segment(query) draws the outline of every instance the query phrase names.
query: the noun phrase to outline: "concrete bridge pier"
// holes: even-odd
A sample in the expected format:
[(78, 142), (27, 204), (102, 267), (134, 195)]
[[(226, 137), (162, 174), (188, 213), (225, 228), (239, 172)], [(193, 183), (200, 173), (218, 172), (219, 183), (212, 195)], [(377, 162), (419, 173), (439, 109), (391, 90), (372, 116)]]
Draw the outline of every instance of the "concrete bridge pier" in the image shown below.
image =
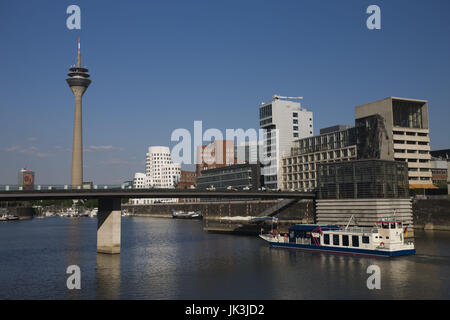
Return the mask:
[(99, 198), (97, 219), (98, 217), (97, 235), (97, 253), (115, 254), (120, 254), (121, 238), (121, 198)]

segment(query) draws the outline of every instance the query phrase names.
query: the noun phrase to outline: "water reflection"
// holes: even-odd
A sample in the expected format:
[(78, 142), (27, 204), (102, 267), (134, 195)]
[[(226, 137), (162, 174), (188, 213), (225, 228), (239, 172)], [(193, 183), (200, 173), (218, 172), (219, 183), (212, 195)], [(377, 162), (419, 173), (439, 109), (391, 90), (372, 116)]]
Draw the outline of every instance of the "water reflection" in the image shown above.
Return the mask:
[[(69, 226), (68, 231), (66, 234), (66, 238), (64, 242), (69, 246), (69, 250), (65, 251), (66, 264), (65, 271), (70, 265), (82, 266), (82, 262), (80, 258), (80, 251), (79, 247), (81, 240), (81, 236), (80, 219), (68, 219)], [(81, 290), (67, 290), (68, 298), (71, 299), (81, 299)], [(72, 275), (66, 273), (66, 277), (68, 278)]]
[(112, 255), (110, 254), (97, 254), (96, 261), (96, 299), (120, 299), (121, 285), (121, 276), (120, 261), (121, 257), (117, 254)]
[[(96, 219), (63, 219), (59, 218), (43, 219), (16, 224), (0, 225), (0, 258), (0, 298), (17, 299), (236, 299), (445, 299), (450, 298), (450, 232), (416, 232), (416, 244), (417, 252), (415, 256), (388, 258), (370, 258), (282, 249), (271, 249), (261, 238), (209, 233), (202, 230), (201, 222), (193, 221), (136, 217), (122, 218), (122, 249), (120, 255), (96, 254)], [(80, 266), (82, 274), (82, 290), (69, 291), (66, 287), (66, 267), (72, 264)], [(369, 290), (366, 285), (368, 276), (367, 267), (375, 264), (381, 268), (381, 290)]]

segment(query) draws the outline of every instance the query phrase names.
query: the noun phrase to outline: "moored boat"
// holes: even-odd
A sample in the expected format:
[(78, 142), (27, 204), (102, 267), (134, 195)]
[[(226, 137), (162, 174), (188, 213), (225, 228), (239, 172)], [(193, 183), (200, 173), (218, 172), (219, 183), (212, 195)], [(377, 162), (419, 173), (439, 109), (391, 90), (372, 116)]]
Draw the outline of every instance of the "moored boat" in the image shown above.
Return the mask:
[(283, 236), (279, 235), (276, 231), (268, 234), (261, 234), (260, 237), (269, 243), (271, 247), (298, 249), (317, 252), (323, 252), (367, 256), (380, 256), (387, 257), (416, 254), (413, 242), (405, 242), (405, 236), (407, 232), (407, 228), (403, 228), (403, 222), (393, 219), (388, 220), (376, 221), (374, 228), (345, 228), (335, 225), (303, 224), (296, 224), (289, 229), (289, 233)]
[(174, 211), (176, 210), (172, 211), (172, 216), (173, 218), (190, 219), (202, 219), (203, 217), (201, 212), (199, 211), (191, 211), (187, 212), (181, 211)]
[(17, 216), (15, 215), (11, 215), (8, 214), (0, 216), (0, 221), (15, 221), (21, 219)]

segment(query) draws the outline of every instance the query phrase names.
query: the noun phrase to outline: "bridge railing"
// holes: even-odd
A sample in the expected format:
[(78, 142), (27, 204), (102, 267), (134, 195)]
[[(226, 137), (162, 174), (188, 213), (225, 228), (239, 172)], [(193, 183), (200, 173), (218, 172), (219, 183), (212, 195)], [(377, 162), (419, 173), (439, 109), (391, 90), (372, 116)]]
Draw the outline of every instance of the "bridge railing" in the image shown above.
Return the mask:
[(96, 185), (74, 186), (69, 185), (49, 184), (45, 184), (41, 185), (35, 185), (31, 188), (26, 186), (16, 185), (0, 185), (0, 191), (25, 191), (30, 190), (34, 191), (55, 190), (81, 190), (100, 189), (111, 190), (130, 189), (134, 189), (130, 186), (120, 185), (110, 185), (102, 184)]

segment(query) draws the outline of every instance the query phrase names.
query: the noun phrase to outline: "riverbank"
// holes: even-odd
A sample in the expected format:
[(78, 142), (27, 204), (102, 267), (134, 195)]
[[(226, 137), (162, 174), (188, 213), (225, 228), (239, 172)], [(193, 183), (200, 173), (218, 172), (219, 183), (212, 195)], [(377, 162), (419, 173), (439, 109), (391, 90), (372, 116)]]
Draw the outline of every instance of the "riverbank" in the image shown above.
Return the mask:
[[(204, 216), (204, 229), (210, 231), (237, 232), (252, 233), (259, 232), (261, 227), (269, 227), (270, 222), (266, 222), (265, 225), (257, 224), (249, 224), (249, 217), (256, 217), (267, 210), (274, 206), (280, 202), (273, 200), (265, 201), (241, 201), (181, 203), (144, 205), (132, 205), (124, 204), (122, 209), (127, 209), (130, 215), (143, 217), (168, 218), (172, 218), (172, 210), (191, 211), (201, 211)], [(414, 223), (413, 228), (417, 230), (431, 230), (450, 231), (450, 196), (441, 196), (437, 197), (424, 199), (413, 199), (412, 206)], [(315, 204), (313, 200), (301, 200), (281, 209), (276, 215), (279, 220), (279, 228), (282, 232), (286, 232), (290, 225), (298, 223), (316, 223), (316, 219)]]
[(450, 231), (450, 196), (441, 196), (433, 198), (425, 199), (415, 199), (413, 202), (413, 209), (414, 225), (415, 229), (431, 230)]

